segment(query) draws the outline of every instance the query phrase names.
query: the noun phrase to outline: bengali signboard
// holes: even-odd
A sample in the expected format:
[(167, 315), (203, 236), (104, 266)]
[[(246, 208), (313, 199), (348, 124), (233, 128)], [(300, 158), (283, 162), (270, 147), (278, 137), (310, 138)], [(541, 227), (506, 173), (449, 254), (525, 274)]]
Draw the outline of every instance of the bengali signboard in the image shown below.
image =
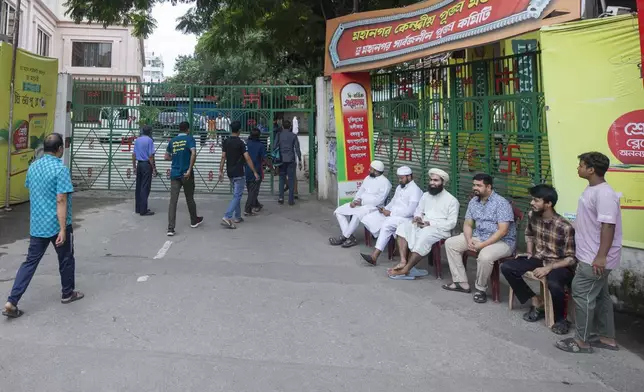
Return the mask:
[(328, 51), (325, 72), (330, 73), (335, 69), (346, 67), (353, 69), (368, 69), (367, 65), (380, 66), (394, 63), (393, 58), (402, 61), (448, 50), (453, 50), (455, 46), (465, 47), (478, 45), (537, 29), (544, 23), (540, 20), (557, 8), (559, 13), (549, 18), (550, 24), (577, 19), (580, 15), (579, 1), (562, 0), (435, 0), (404, 8), (371, 12), (329, 21), (327, 25)]
[(361, 182), (369, 174), (369, 168), (372, 158), (373, 136), (372, 101), (371, 94), (370, 77), (368, 73), (337, 73), (332, 75), (332, 80), (337, 148), (336, 163), (338, 186), (338, 205), (343, 204), (352, 200), (359, 187)]

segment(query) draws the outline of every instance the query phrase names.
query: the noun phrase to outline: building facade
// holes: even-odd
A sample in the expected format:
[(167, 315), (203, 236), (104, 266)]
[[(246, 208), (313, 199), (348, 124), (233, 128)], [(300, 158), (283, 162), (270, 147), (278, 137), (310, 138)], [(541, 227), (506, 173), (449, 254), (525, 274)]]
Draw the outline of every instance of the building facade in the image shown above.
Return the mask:
[(145, 65), (143, 69), (143, 82), (160, 82), (164, 80), (164, 66), (163, 57), (159, 54), (154, 52), (150, 52), (146, 50), (145, 53)]
[[(145, 58), (144, 53), (143, 39), (134, 37), (132, 27), (112, 26), (105, 28), (101, 25), (76, 24), (65, 15), (64, 0), (23, 0), (21, 4), (19, 42), (18, 47), (43, 56), (59, 58), (59, 72), (72, 74), (75, 79), (108, 79), (135, 82), (141, 82)], [(16, 0), (0, 0), (0, 35), (12, 36), (17, 18)]]

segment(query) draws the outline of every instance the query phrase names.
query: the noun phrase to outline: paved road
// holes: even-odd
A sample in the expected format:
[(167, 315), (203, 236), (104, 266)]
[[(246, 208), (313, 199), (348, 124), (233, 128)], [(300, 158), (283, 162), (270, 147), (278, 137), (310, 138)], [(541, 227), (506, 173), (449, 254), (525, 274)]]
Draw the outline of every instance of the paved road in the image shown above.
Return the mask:
[[(83, 301), (67, 306), (59, 303), (59, 277), (51, 249), (21, 304), (26, 313), (23, 319), (0, 322), (0, 391), (84, 392), (89, 391), (262, 391), (531, 391), (640, 391), (644, 381), (644, 361), (626, 351), (577, 356), (562, 353), (552, 346), (556, 337), (541, 324), (527, 325), (521, 319), (522, 310), (508, 311), (506, 297), (503, 304), (475, 305), (469, 296), (444, 292), (433, 278), (413, 282), (393, 281), (385, 277), (386, 262), (376, 268), (364, 267), (356, 258), (359, 249), (345, 250), (328, 247), (326, 238), (336, 232), (329, 208), (312, 201), (290, 208), (266, 202), (267, 212), (231, 232), (219, 227), (218, 220), (227, 202), (209, 196), (198, 200), (198, 211), (207, 218), (203, 227), (190, 230), (184, 204), (180, 204), (178, 234), (167, 247), (165, 233), (167, 200), (155, 195), (150, 206), (160, 214), (143, 219), (132, 214), (132, 201), (113, 195), (88, 193), (75, 195), (77, 284), (87, 295)], [(24, 215), (24, 205), (10, 216), (0, 212), (0, 293), (8, 293), (14, 272), (26, 253), (26, 224), (15, 222)]]

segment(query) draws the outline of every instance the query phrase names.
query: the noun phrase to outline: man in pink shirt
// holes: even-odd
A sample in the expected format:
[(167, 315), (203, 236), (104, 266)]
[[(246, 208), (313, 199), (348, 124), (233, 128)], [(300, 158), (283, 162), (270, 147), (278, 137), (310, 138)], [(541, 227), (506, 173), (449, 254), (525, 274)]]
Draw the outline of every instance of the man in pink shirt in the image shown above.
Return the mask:
[[(615, 337), (613, 306), (608, 289), (608, 276), (611, 271), (619, 267), (622, 243), (622, 229), (620, 203), (620, 197), (603, 178), (610, 165), (609, 158), (598, 152), (589, 152), (579, 156), (578, 176), (588, 181), (588, 185), (579, 199), (575, 227), (576, 257), (579, 262), (572, 285), (572, 294), (575, 304), (576, 333), (574, 338), (563, 339), (555, 344), (561, 350), (573, 353), (592, 353), (593, 347), (611, 350), (619, 350)], [(597, 332), (591, 336), (591, 332)]]

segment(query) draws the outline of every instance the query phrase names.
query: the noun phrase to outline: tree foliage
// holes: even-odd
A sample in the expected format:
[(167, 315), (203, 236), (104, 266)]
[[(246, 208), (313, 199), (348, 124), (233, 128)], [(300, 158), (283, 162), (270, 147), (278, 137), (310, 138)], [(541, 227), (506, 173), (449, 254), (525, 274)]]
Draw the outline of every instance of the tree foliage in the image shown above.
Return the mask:
[[(170, 0), (175, 6), (178, 2), (193, 4), (185, 15), (178, 17), (176, 28), (182, 32), (198, 34), (199, 40), (194, 56), (183, 57), (177, 65), (178, 77), (215, 79), (234, 81), (233, 76), (242, 80), (292, 78), (303, 79), (310, 82), (311, 78), (320, 74), (323, 68), (326, 20), (352, 13), (354, 0)], [(154, 5), (166, 0), (68, 0), (65, 4), (68, 8), (67, 15), (78, 23), (83, 21), (111, 25), (132, 25), (137, 36), (148, 37), (156, 27), (156, 22), (151, 16), (151, 10)], [(359, 11), (399, 7), (417, 3), (417, 0), (359, 0)], [(205, 71), (208, 75), (202, 75), (196, 70)]]

